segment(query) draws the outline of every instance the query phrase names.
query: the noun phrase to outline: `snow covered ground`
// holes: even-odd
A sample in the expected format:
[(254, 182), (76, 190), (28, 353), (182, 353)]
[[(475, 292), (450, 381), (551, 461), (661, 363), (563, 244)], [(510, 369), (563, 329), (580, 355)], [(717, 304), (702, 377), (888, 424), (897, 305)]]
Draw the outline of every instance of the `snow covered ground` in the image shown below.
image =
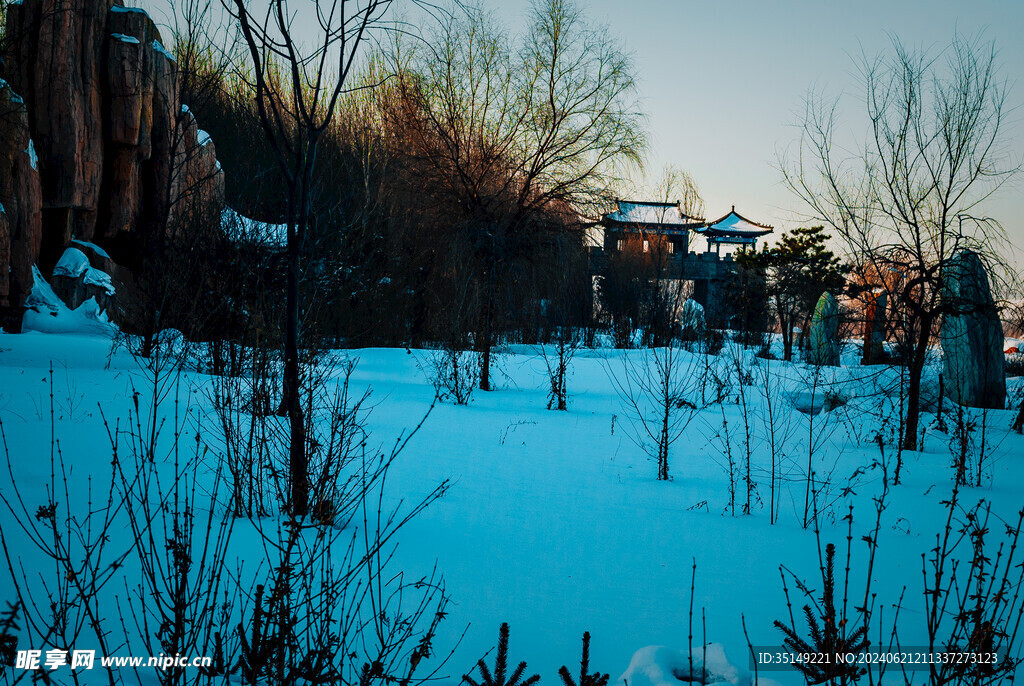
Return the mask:
[[(554, 684), (561, 664), (575, 674), (584, 630), (591, 633), (591, 669), (661, 685), (637, 654), (659, 664), (685, 662), (688, 640), (692, 568), (696, 564), (692, 645), (719, 644), (708, 650), (730, 683), (749, 683), (748, 656), (741, 615), (754, 645), (779, 647), (782, 633), (771, 622), (788, 618), (779, 572), (780, 564), (809, 581), (816, 590), (819, 555), (814, 532), (802, 527), (809, 440), (815, 444), (812, 469), (832, 483), (819, 496), (823, 538), (845, 551), (848, 503), (854, 506), (852, 588), (862, 589), (867, 547), (860, 538), (872, 531), (875, 499), (882, 491), (880, 434), (891, 473), (898, 427), (888, 396), (899, 377), (893, 370), (850, 366), (815, 375), (804, 365), (754, 359), (752, 352), (727, 349), (714, 364), (729, 367), (730, 355), (741, 355), (750, 386), (729, 385), (722, 404), (712, 404), (693, 415), (669, 457), (671, 481), (659, 482), (655, 464), (630, 438), (630, 421), (611, 378), (623, 371), (622, 357), (649, 355), (648, 351), (580, 350), (569, 378), (569, 412), (547, 411), (544, 361), (529, 347), (511, 347), (499, 355), (498, 391), (476, 393), (468, 406), (437, 405), (400, 456), (388, 480), (388, 498), (411, 502), (448, 478), (448, 493), (401, 530), (394, 566), (415, 578), (438, 567), (454, 600), (434, 646), (443, 655), (469, 627), (444, 672), (455, 684), (495, 642), (500, 622), (511, 625), (510, 658)], [(0, 479), (9, 498), (15, 485), (29, 503), (44, 502), (50, 480), (50, 391), (57, 419), (54, 430), (76, 485), (109, 473), (111, 449), (101, 416), (126, 418), (144, 384), (144, 372), (124, 349), (113, 350), (107, 335), (29, 333), (0, 336), (0, 413), (13, 467), (13, 483)], [(905, 646), (925, 643), (921, 555), (932, 547), (946, 517), (942, 502), (951, 495), (950, 437), (933, 428), (934, 414), (925, 414), (924, 449), (904, 456), (902, 483), (892, 487), (883, 513), (873, 589), (887, 618), (901, 593), (900, 639)], [(372, 444), (389, 445), (425, 415), (435, 392), (421, 370), (427, 352), (380, 348), (350, 352), (359, 359), (352, 383), (371, 388), (374, 407), (368, 421)], [(1024, 438), (1008, 431), (1014, 413), (988, 412), (982, 485), (961, 490), (962, 503), (991, 500), (993, 516), (1015, 522), (1024, 483)], [(743, 413), (748, 414), (755, 493), (751, 515), (741, 516), (744, 488), (741, 480), (735, 517), (730, 506), (724, 432), (740, 464), (746, 447)], [(768, 512), (772, 455), (767, 438), (765, 388), (790, 435), (777, 453), (778, 522), (770, 524)], [(185, 374), (183, 397), (201, 413), (208, 406), (211, 376)], [(28, 541), (7, 532), (12, 556), (29, 566), (43, 563)], [(836, 409), (809, 414), (824, 389), (835, 391)], [(254, 554), (240, 527), (232, 554), (244, 561)], [(0, 573), (0, 602), (14, 599), (7, 569)], [(803, 682), (792, 670), (767, 675), (782, 684)], [(3, 532), (18, 531), (6, 509), (0, 509)], [(103, 592), (124, 595), (124, 581), (114, 582)]]

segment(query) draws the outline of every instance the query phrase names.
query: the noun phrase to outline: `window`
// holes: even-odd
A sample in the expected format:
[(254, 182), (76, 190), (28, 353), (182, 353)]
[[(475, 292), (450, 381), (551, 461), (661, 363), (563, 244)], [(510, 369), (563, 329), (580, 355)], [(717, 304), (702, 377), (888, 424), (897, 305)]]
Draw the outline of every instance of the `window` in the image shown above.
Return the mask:
[(667, 252), (672, 255), (675, 251), (675, 243), (671, 241), (670, 240), (667, 244)]
[(647, 254), (650, 250), (650, 245), (648, 240), (644, 240), (643, 243), (643, 252)]

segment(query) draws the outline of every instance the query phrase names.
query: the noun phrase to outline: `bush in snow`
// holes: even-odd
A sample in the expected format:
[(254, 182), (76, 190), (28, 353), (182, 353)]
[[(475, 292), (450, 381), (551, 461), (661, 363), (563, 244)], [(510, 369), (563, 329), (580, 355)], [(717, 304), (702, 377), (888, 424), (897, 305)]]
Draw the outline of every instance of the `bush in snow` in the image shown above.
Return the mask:
[(959, 489), (955, 487), (950, 498), (944, 501), (947, 517), (944, 529), (936, 536), (935, 545), (923, 560), (925, 613), (929, 650), (996, 655), (996, 662), (929, 664), (928, 684), (975, 684), (986, 686), (1011, 682), (1017, 670), (1024, 662), (1017, 639), (1024, 612), (1024, 565), (1020, 562), (1018, 545), (1024, 520), (1024, 509), (1019, 511), (1016, 520), (991, 522), (990, 505), (983, 500), (971, 507), (962, 506), (959, 499)]
[(428, 379), (433, 386), (437, 399), (443, 402), (453, 402), (458, 405), (467, 405), (471, 399), (480, 377), (480, 370), (478, 354), (466, 349), (462, 345), (448, 344), (429, 352), (422, 366)]
[(697, 357), (673, 345), (625, 354), (621, 357), (622, 367), (620, 371), (607, 370), (610, 379), (623, 405), (624, 413), (629, 421), (630, 435), (635, 444), (657, 461), (657, 480), (669, 480), (669, 454), (671, 446), (679, 439), (698, 409), (691, 397), (698, 395), (697, 386), (703, 384), (704, 375)]
[(544, 345), (538, 347), (540, 355), (544, 361), (550, 385), (547, 408), (563, 411), (567, 409), (567, 380), (573, 357), (582, 344), (582, 337), (579, 329), (567, 326), (556, 327), (554, 337), (553, 350), (549, 351)]

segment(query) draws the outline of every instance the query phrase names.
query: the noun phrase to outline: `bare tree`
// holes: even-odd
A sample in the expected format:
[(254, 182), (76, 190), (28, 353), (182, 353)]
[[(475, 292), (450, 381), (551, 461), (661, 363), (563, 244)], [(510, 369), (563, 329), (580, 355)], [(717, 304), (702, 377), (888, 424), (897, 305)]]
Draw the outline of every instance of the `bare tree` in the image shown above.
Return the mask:
[(302, 517), (308, 510), (309, 488), (303, 412), (300, 401), (299, 363), (300, 321), (299, 285), (302, 269), (300, 258), (311, 219), (311, 207), (315, 184), (314, 171), (320, 139), (330, 125), (361, 45), (380, 23), (392, 0), (335, 0), (315, 4), (311, 19), (311, 40), (306, 42), (297, 34), (295, 6), (286, 0), (272, 0), (261, 13), (243, 0), (222, 0), (237, 22), (251, 62), (249, 77), (261, 126), (271, 146), (278, 167), (285, 181), (287, 240), (287, 284), (285, 326), (284, 396), (282, 406), (291, 427), (289, 462), (292, 514)]
[(669, 455), (672, 445), (679, 439), (698, 408), (694, 401), (700, 374), (698, 358), (677, 346), (670, 346), (623, 354), (621, 373), (616, 373), (609, 368), (608, 375), (623, 405), (631, 430), (631, 437), (638, 446), (657, 461), (657, 480), (669, 480)]
[(480, 8), (454, 9), (431, 43), (410, 52), (394, 51), (393, 68), (399, 84), (406, 131), (413, 143), (410, 152), (434, 179), (451, 211), (446, 223), (472, 252), (480, 308), (473, 341), (481, 356), (480, 388), (490, 389), (490, 351), (496, 336), (497, 307), (537, 245), (549, 243), (566, 230), (581, 232), (586, 224), (580, 217), (595, 216), (611, 194), (610, 188), (623, 178), (623, 163), (637, 163), (643, 146), (631, 61), (604, 29), (587, 23), (579, 6), (565, 0), (545, 0), (534, 3), (530, 27), (519, 46)]
[(982, 203), (1020, 168), (1005, 156), (1003, 146), (1007, 86), (998, 73), (995, 45), (957, 37), (940, 52), (908, 49), (894, 38), (892, 50), (875, 58), (864, 57), (861, 62), (869, 134), (861, 149), (848, 156), (844, 132), (838, 132), (837, 103), (828, 104), (813, 95), (808, 101), (797, 159), (782, 159), (781, 165), (787, 186), (810, 207), (812, 217), (830, 227), (848, 246), (855, 263), (866, 265), (885, 282), (891, 278), (900, 284), (892, 294), (897, 308), (906, 311), (908, 335), (908, 406), (902, 441), (904, 449), (916, 450), (920, 410), (921, 378), (934, 328), (947, 308), (941, 297), (947, 263), (961, 249), (971, 249), (998, 260), (993, 244), (1003, 237), (997, 220), (975, 217)]
[(666, 203), (671, 202), (678, 202), (681, 213), (694, 218), (703, 217), (705, 205), (696, 181), (689, 173), (672, 165), (665, 165), (660, 176), (653, 184), (653, 200)]

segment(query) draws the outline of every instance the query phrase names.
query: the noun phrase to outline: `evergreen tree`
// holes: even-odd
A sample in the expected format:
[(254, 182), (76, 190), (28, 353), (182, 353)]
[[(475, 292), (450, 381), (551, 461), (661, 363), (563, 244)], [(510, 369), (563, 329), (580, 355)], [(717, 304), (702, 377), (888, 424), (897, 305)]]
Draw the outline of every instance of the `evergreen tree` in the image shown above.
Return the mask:
[(823, 292), (839, 293), (843, 288), (847, 269), (840, 260), (826, 245), (830, 237), (821, 226), (798, 228), (783, 234), (775, 245), (765, 247), (759, 252), (738, 252), (734, 258), (741, 265), (764, 273), (768, 289), (783, 337), (785, 360), (792, 360), (792, 329), (798, 325), (805, 331), (815, 304)]
[(525, 661), (519, 663), (511, 675), (507, 676), (508, 656), (509, 627), (507, 623), (502, 623), (499, 630), (499, 639), (495, 661), (493, 669), (488, 668), (483, 658), (478, 661), (477, 668), (480, 673), (480, 681), (475, 680), (468, 675), (463, 675), (463, 683), (469, 686), (532, 686), (540, 680), (539, 675), (532, 675), (524, 680), (523, 675), (527, 666)]

